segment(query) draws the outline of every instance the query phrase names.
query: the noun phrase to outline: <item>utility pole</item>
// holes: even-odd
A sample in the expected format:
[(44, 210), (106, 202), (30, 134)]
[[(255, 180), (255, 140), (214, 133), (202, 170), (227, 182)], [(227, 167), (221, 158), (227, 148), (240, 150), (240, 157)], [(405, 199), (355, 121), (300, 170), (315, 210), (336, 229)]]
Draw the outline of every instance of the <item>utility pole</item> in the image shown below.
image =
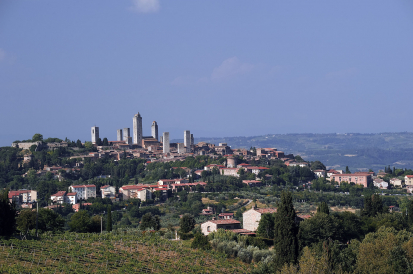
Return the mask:
[(36, 201), (37, 206), (36, 217), (36, 237), (38, 237), (38, 212), (39, 210), (38, 205), (38, 201)]

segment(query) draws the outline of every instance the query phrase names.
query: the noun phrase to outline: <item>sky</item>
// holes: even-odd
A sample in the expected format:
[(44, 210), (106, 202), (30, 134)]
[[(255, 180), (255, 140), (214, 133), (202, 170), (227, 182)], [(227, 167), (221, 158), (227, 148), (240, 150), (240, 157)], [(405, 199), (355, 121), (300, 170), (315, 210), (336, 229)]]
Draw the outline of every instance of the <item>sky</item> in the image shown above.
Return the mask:
[(284, 133), (364, 133), (413, 131), (413, 1), (342, 0), (332, 1), (277, 1), (211, 0), (207, 1), (157, 0), (90, 0), (86, 1), (52, 0), (0, 0), (0, 146), (9, 146), (13, 141), (29, 139), (37, 132), (46, 137), (90, 141), (91, 126), (100, 127), (100, 137), (116, 141), (116, 129), (132, 127), (132, 117), (139, 112), (143, 118), (143, 134), (150, 135), (151, 121), (157, 121), (160, 134), (168, 130), (172, 139), (183, 139), (183, 130), (190, 130), (194, 137), (217, 137), (250, 136)]

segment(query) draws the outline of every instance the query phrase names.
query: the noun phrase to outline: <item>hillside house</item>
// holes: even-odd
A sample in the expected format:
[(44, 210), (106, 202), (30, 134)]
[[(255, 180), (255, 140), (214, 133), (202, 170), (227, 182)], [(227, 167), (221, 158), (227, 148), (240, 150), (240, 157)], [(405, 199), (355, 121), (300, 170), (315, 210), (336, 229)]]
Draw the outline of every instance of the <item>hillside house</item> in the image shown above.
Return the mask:
[(374, 186), (379, 188), (382, 189), (387, 189), (389, 185), (387, 182), (380, 178), (377, 178), (373, 180), (373, 182)]
[(405, 185), (408, 186), (413, 185), (413, 175), (406, 175), (405, 178)]
[(107, 185), (100, 187), (102, 199), (105, 198), (115, 199), (116, 195), (116, 188), (112, 186), (108, 185)]
[(125, 200), (132, 198), (136, 198), (141, 200), (142, 201), (152, 200), (152, 192), (146, 187), (142, 185), (126, 185), (119, 188), (119, 193), (122, 199)]
[(342, 182), (353, 183), (362, 185), (366, 188), (371, 181), (371, 175), (368, 173), (358, 173), (356, 174), (334, 174), (330, 176), (331, 180), (333, 180), (333, 179), (340, 184)]
[(223, 229), (230, 230), (237, 229), (241, 229), (240, 225), (242, 224), (238, 221), (233, 219), (227, 219), (225, 220), (211, 220), (201, 224), (201, 228), (202, 232), (204, 235), (208, 235), (210, 233), (222, 228)]
[(222, 220), (233, 219), (234, 217), (234, 213), (221, 213), (218, 215), (218, 219)]
[(23, 204), (30, 203), (37, 200), (37, 191), (35, 190), (18, 190), (16, 191), (9, 191), (8, 196), (9, 201), (14, 203), (19, 206)]
[(50, 196), (52, 197), (50, 198), (54, 204), (61, 204), (66, 203), (71, 204), (73, 205), (77, 203), (77, 196), (75, 192), (69, 193), (68, 193), (65, 191), (58, 191), (58, 192)]
[(96, 198), (96, 186), (94, 185), (73, 185), (69, 187), (69, 190), (76, 193), (77, 199), (82, 199), (86, 200), (91, 197)]
[(245, 229), (251, 231), (256, 231), (258, 227), (260, 219), (263, 214), (273, 214), (277, 212), (277, 208), (256, 208), (254, 207), (249, 210), (244, 212), (243, 215), (243, 229)]
[(391, 179), (390, 180), (390, 184), (391, 184), (396, 187), (402, 187), (402, 180), (401, 180), (397, 178), (393, 178)]

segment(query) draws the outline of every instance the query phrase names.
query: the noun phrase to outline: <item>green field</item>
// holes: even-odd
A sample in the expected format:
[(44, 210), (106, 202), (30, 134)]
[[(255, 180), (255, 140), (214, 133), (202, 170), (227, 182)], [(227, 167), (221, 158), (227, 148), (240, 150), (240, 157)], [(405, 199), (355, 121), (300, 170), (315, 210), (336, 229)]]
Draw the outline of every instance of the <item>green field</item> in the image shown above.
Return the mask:
[(253, 266), (234, 259), (228, 259), (222, 254), (211, 251), (191, 250), (189, 241), (175, 241), (164, 239), (156, 233), (148, 232), (144, 233), (135, 231), (124, 231), (119, 233), (114, 232), (103, 234), (92, 234), (68, 233), (57, 235), (42, 235), (40, 240), (26, 240), (16, 239), (0, 240), (0, 273), (250, 273)]

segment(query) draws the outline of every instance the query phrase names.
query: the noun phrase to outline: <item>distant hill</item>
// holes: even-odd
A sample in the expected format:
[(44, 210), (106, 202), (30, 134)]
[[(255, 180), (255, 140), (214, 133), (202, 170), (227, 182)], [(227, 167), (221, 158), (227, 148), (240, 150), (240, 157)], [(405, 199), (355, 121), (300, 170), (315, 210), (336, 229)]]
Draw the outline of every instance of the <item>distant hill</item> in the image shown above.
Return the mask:
[(389, 133), (367, 134), (352, 133), (342, 134), (278, 134), (247, 137), (202, 138), (196, 138), (194, 142), (207, 142), (217, 144), (223, 142), (234, 148), (267, 147), (272, 147), (285, 152), (301, 155), (305, 159), (309, 161), (319, 160), (327, 166), (339, 169), (343, 169), (348, 165), (351, 171), (364, 170), (372, 169), (376, 171), (389, 165), (398, 168), (408, 168), (413, 169), (413, 133), (404, 132), (400, 133)]

